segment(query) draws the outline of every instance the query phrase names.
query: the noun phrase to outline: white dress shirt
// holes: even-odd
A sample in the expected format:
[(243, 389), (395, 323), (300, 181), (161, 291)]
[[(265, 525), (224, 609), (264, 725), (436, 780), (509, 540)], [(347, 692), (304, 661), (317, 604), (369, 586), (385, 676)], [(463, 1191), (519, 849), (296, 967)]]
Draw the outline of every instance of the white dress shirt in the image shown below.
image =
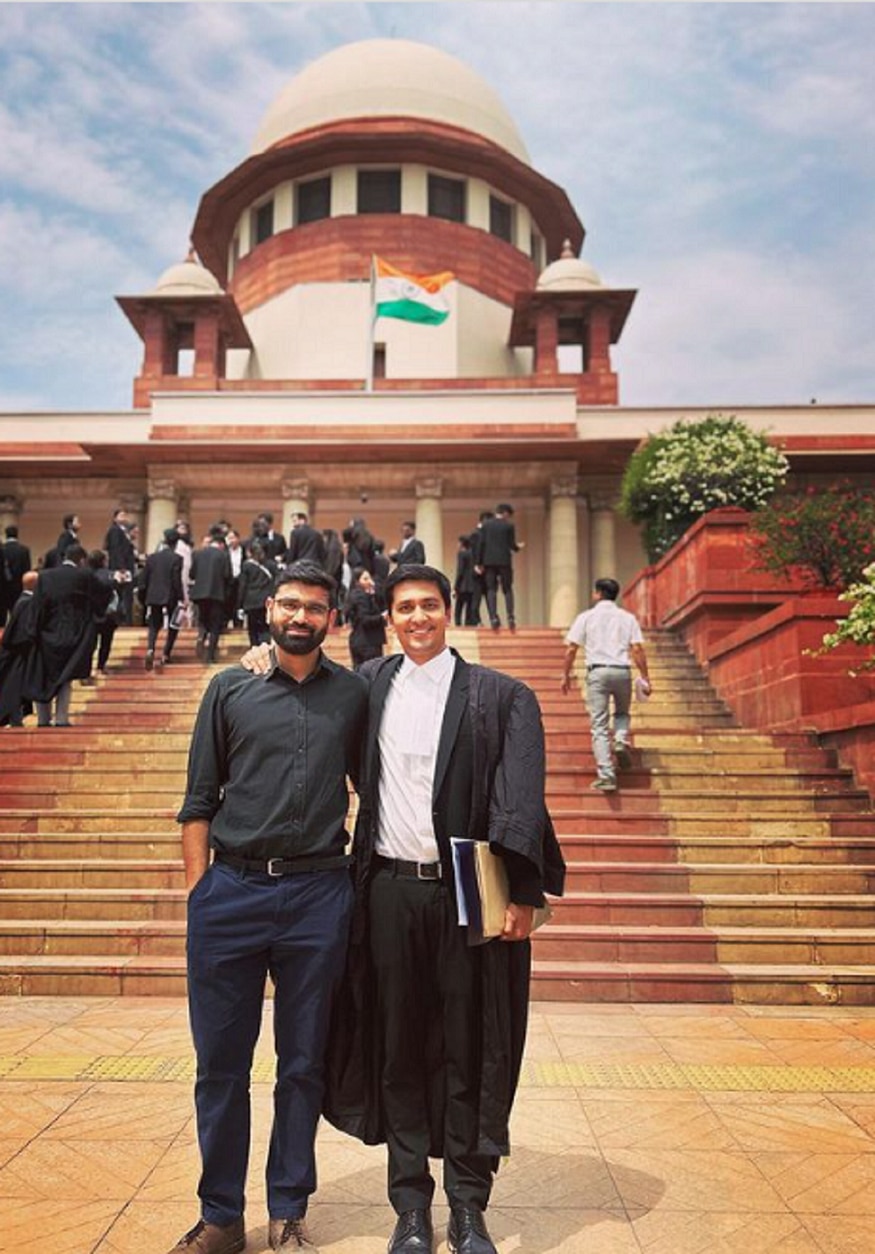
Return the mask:
[(419, 862), (437, 862), (439, 855), (432, 818), (434, 777), (441, 728), (456, 660), (448, 647), (439, 654), (424, 664), (413, 663), (406, 656), (393, 678), (384, 708), (379, 734), (381, 769), (376, 851), (384, 856)]
[(584, 647), (586, 665), (630, 667), (630, 645), (643, 643), (643, 635), (637, 619), (630, 613), (622, 609), (613, 601), (600, 600), (590, 609), (577, 616), (565, 637), (565, 643)]

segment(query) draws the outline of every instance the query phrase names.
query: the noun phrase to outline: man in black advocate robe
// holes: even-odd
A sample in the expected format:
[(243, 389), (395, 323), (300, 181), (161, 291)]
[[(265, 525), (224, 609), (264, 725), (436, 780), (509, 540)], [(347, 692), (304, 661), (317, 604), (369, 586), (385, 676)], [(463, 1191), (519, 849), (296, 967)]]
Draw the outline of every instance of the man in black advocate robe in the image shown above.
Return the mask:
[[(524, 1048), (530, 975), (530, 931), (544, 892), (563, 892), (564, 865), (546, 808), (544, 737), (538, 700), (527, 686), (499, 672), (468, 664), (445, 644), (452, 595), (447, 577), (430, 566), (405, 566), (390, 574), (384, 595), (403, 653), (366, 663), (361, 672), (371, 683), (365, 778), (355, 843), (357, 905), (348, 968), (348, 996), (341, 1004), (331, 1047), (326, 1116), (339, 1127), (369, 1142), (387, 1141), (389, 1163), (389, 1199), (398, 1217), (388, 1254), (416, 1254), (433, 1249), (431, 1156), (443, 1159), (443, 1183), (450, 1208), (447, 1242), (453, 1254), (496, 1254), (484, 1218), (499, 1157), (509, 1153), (508, 1122)], [(450, 841), (454, 835), (486, 840), (505, 863), (511, 892), (502, 935), (483, 945), (470, 945), (458, 919)]]

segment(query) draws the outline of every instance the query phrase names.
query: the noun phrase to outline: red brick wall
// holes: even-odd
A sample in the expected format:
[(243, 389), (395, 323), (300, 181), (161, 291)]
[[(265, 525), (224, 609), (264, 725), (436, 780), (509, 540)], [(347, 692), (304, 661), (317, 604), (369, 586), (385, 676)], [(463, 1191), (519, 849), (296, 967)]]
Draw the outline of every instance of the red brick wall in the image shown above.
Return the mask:
[(432, 273), (450, 269), (461, 282), (510, 307), (517, 292), (533, 288), (537, 277), (534, 265), (521, 251), (484, 231), (465, 225), (417, 215), (377, 215), (330, 218), (281, 232), (263, 242), (241, 260), (228, 288), (243, 315), (296, 284), (368, 280), (372, 255), (380, 255), (399, 268), (417, 273)]

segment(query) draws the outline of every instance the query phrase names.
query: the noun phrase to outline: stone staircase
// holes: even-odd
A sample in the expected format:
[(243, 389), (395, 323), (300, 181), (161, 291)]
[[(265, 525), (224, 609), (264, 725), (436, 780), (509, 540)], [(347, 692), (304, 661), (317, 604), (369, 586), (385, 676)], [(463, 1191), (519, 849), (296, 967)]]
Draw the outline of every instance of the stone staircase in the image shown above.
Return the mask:
[(717, 699), (693, 657), (672, 633), (648, 632), (647, 647), (654, 693), (650, 701), (633, 705), (633, 761), (614, 795), (590, 792), (595, 773), (586, 711), (579, 693), (559, 694), (563, 649), (559, 631), (532, 631), (486, 637), (480, 644), (481, 662), (518, 675), (538, 691), (544, 716), (549, 762), (548, 799), (568, 866), (565, 896), (555, 904), (554, 920), (534, 937), (534, 996), (549, 1000), (657, 1002), (746, 1002), (764, 1004), (875, 1004), (875, 818), (869, 797), (812, 735), (763, 735), (735, 727), (730, 711)]
[[(554, 1000), (875, 1004), (875, 910), (870, 891), (875, 873), (875, 819), (869, 798), (813, 739), (802, 735), (767, 736), (738, 729), (681, 642), (665, 632), (647, 637), (655, 695), (633, 709), (633, 763), (615, 795), (591, 793), (594, 771), (585, 706), (579, 692), (559, 693), (563, 647), (559, 630), (529, 629), (514, 633), (452, 633), (465, 655), (521, 677), (541, 699), (548, 744), (548, 798), (568, 863), (567, 892), (534, 945), (534, 996)], [(176, 812), (182, 795), (191, 725), (210, 671), (195, 659), (192, 633), (182, 633), (174, 663), (162, 673), (144, 671), (145, 633), (125, 628), (117, 634), (111, 675), (75, 689), (72, 729), (0, 729), (0, 993), (39, 995), (180, 994), (184, 992), (184, 895)], [(231, 661), (246, 648), (243, 634), (227, 637), (222, 660)], [(329, 652), (340, 662), (349, 658), (344, 633), (329, 639)]]

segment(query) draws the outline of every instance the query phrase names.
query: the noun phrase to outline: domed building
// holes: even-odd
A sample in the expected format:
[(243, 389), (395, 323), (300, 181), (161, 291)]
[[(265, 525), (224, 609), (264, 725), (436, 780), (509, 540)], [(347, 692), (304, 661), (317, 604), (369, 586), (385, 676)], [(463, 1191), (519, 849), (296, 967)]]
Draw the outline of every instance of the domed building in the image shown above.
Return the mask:
[[(623, 332), (637, 293), (611, 287), (581, 255), (585, 229), (564, 190), (534, 168), (519, 130), (493, 88), (460, 60), (424, 43), (377, 39), (339, 47), (302, 68), (267, 109), (246, 158), (203, 194), (193, 220), (189, 257), (169, 267), (149, 292), (115, 298), (144, 346), (130, 414), (33, 416), (27, 443), (5, 449), (0, 520), (24, 522), (37, 552), (53, 543), (62, 513), (75, 510), (95, 540), (120, 502), (137, 519), (149, 550), (181, 513), (198, 533), (219, 516), (245, 530), (256, 513), (269, 508), (287, 536), (293, 512), (306, 511), (317, 526), (342, 529), (353, 515), (364, 515), (372, 532), (394, 548), (402, 521), (414, 517), (429, 560), (453, 574), (458, 535), (472, 532), (481, 511), (510, 500), (524, 548), (516, 560), (519, 623), (567, 625), (599, 573), (629, 579), (643, 562), (637, 531), (616, 515), (621, 470), (640, 438), (678, 418), (677, 410), (623, 409), (611, 352)], [(403, 281), (424, 279), (434, 316), (425, 322), (381, 313), (379, 272), (384, 264)], [(788, 407), (748, 412), (751, 422), (802, 440), (824, 425), (824, 414)]]

